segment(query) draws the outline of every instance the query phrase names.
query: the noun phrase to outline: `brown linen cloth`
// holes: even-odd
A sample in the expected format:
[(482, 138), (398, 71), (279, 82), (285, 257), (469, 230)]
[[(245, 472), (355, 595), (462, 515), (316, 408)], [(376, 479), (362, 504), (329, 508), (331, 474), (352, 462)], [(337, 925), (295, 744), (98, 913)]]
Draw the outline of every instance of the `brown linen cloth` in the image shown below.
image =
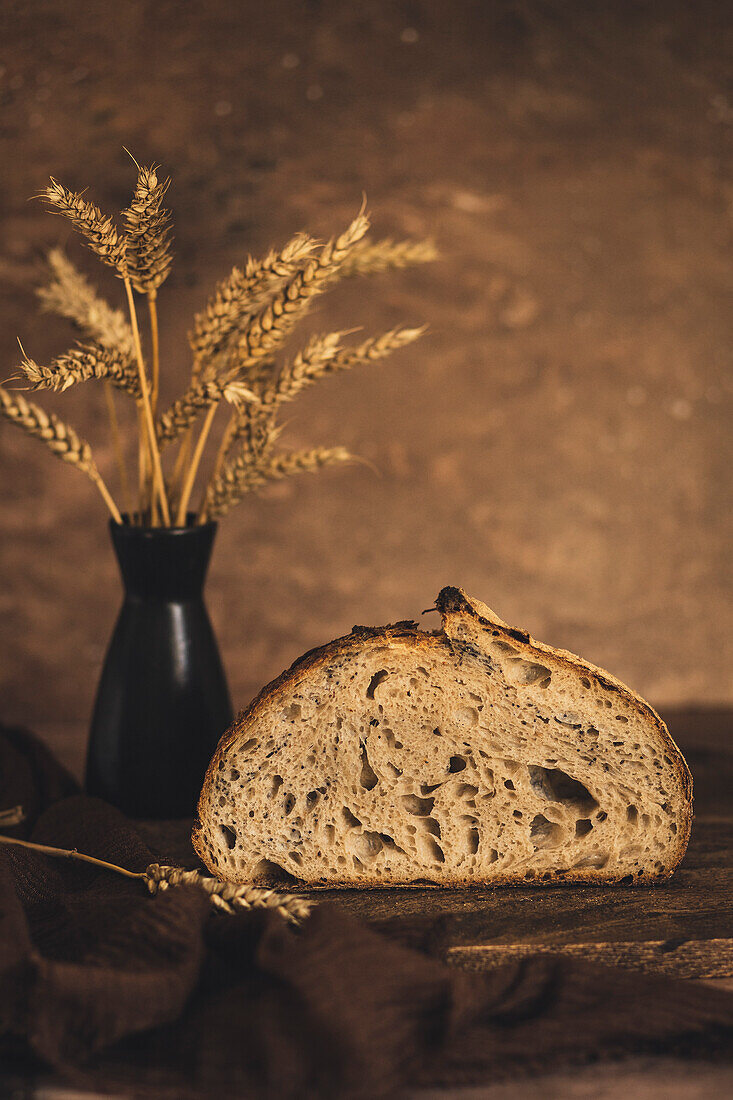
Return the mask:
[[(703, 987), (563, 959), (531, 958), (479, 974), (456, 970), (323, 904), (296, 930), (269, 911), (229, 916), (212, 912), (205, 896), (194, 887), (178, 887), (151, 898), (139, 883), (90, 866), (52, 859), (28, 850), (0, 846), (0, 1066), (28, 1069), (30, 1058), (74, 1083), (142, 1097), (266, 1097), (377, 1096), (399, 1091), (404, 1084), (476, 1083), (634, 1051), (711, 1053), (730, 1058), (733, 1035), (733, 995)], [(18, 730), (0, 730), (0, 810), (22, 803), (30, 819), (6, 833), (78, 850), (138, 871), (156, 859), (128, 820), (107, 804), (84, 795), (36, 740)]]

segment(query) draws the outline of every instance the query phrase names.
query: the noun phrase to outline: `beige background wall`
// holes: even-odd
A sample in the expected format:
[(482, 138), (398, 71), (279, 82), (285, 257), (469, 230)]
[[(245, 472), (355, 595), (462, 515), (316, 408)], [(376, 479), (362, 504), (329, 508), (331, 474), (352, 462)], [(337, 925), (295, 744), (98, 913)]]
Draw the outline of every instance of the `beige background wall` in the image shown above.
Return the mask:
[[(292, 407), (289, 441), (346, 445), (373, 464), (279, 485), (240, 506), (220, 532), (208, 590), (237, 706), (302, 651), (352, 626), (415, 616), (445, 583), (460, 583), (510, 621), (609, 668), (660, 704), (731, 701), (731, 137), (731, 22), (724, 5), (385, 3), (141, 3), (69, 5), (57, 1), (5, 6), (1, 147), (4, 217), (0, 242), (2, 374), (16, 364), (15, 335), (41, 363), (70, 342), (64, 325), (36, 315), (32, 291), (44, 250), (68, 239), (64, 225), (27, 200), (51, 173), (112, 209), (125, 205), (134, 174), (121, 145), (172, 174), (177, 267), (160, 300), (168, 393), (181, 384), (187, 367), (185, 333), (192, 312), (230, 266), (304, 228), (326, 237), (351, 219), (366, 191), (377, 234), (435, 235), (443, 256), (433, 267), (345, 287), (318, 306), (310, 330), (428, 322), (429, 335), (389, 364), (333, 380)], [(101, 506), (87, 483), (9, 426), (0, 426), (1, 717), (39, 727), (77, 759), (119, 593)], [(101, 466), (113, 477), (98, 391), (88, 386), (52, 403), (94, 441)], [(94, 273), (77, 242), (68, 241), (73, 257)]]

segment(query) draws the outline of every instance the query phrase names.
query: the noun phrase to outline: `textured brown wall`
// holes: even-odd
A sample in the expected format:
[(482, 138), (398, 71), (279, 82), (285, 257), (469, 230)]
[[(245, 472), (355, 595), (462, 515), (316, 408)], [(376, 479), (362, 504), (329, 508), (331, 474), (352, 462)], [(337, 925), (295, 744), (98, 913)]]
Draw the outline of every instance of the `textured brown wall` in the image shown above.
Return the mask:
[[(160, 300), (169, 391), (185, 378), (187, 323), (215, 280), (232, 265), (304, 228), (325, 236), (349, 221), (366, 190), (377, 233), (436, 235), (444, 258), (436, 266), (340, 289), (317, 309), (311, 329), (429, 322), (430, 335), (389, 364), (333, 380), (293, 406), (288, 436), (296, 442), (343, 443), (379, 467), (332, 471), (273, 488), (243, 504), (221, 530), (208, 591), (237, 705), (302, 651), (352, 626), (415, 616), (445, 583), (460, 583), (511, 621), (606, 666), (658, 702), (730, 700), (731, 306), (731, 20), (722, 4), (413, 3), (63, 3), (5, 4), (2, 128), (0, 142), (5, 210), (1, 241), (3, 374), (16, 363), (15, 333), (39, 362), (62, 350), (69, 335), (62, 324), (37, 318), (31, 291), (43, 250), (68, 238), (64, 226), (28, 199), (51, 173), (111, 208), (125, 204), (133, 175), (121, 145), (172, 173), (177, 257), (174, 275)], [(100, 503), (86, 482), (9, 426), (1, 427), (2, 717), (35, 724), (78, 754), (119, 592)], [(89, 386), (53, 402), (95, 442), (101, 466), (113, 476), (98, 392)]]

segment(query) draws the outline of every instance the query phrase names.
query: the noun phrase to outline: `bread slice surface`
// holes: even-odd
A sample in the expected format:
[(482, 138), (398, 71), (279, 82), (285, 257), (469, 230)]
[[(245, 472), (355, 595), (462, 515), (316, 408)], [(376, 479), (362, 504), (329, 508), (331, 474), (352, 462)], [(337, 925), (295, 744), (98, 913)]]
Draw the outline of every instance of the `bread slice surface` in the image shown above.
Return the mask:
[(442, 629), (431, 634), (408, 622), (380, 628), (355, 627), (351, 634), (308, 653), (259, 694), (224, 736), (207, 771), (192, 840), (209, 870), (232, 882), (270, 882), (292, 877), (314, 885), (375, 886), (433, 883), (440, 885), (648, 882), (670, 877), (684, 854), (692, 823), (692, 783), (684, 760), (656, 711), (615, 678), (565, 651), (553, 649), (506, 625), (489, 608), (455, 588), (445, 588), (435, 603), (443, 618)]

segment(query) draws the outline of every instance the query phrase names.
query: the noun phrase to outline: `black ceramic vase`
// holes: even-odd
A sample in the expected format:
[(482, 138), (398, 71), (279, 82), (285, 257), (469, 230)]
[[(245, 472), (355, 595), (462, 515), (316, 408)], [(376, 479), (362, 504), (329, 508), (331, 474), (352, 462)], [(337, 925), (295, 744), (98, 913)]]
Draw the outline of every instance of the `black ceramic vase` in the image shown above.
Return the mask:
[(192, 816), (208, 763), (219, 740), (232, 720), (231, 704), (217, 645), (203, 600), (203, 588), (217, 525), (213, 523), (177, 528), (144, 528), (111, 522), (111, 534), (124, 585), (124, 600), (105, 660), (94, 708), (87, 759), (86, 784), (88, 792), (111, 802), (128, 815), (139, 818), (160, 819)]

